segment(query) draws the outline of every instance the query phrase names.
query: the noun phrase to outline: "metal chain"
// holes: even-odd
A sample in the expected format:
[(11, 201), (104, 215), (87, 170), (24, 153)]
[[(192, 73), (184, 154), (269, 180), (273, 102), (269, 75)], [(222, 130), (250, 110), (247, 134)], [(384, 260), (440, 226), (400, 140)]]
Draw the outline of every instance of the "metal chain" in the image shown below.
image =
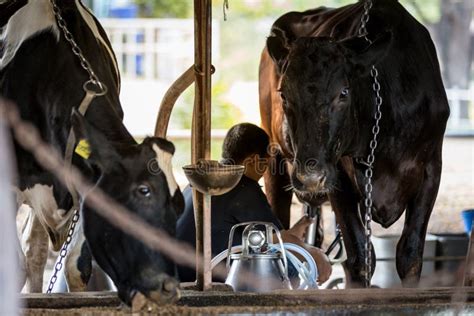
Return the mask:
[(52, 293), (53, 288), (57, 280), (57, 275), (59, 271), (63, 268), (63, 261), (67, 255), (68, 247), (70, 245), (75, 229), (77, 222), (78, 224), (79, 218), (79, 211), (77, 208), (74, 212), (69, 229), (66, 240), (61, 249), (59, 255), (59, 259), (56, 263), (54, 268), (54, 272), (50, 280), (49, 285), (47, 291), (47, 293)]
[[(91, 84), (95, 86), (96, 88), (95, 94), (102, 95), (107, 92), (107, 87), (97, 77), (90, 64), (84, 56), (82, 51), (76, 43), (71, 33), (68, 29), (66, 23), (61, 14), (60, 8), (57, 5), (55, 0), (51, 0), (53, 11), (58, 25), (63, 32), (65, 39), (70, 43), (73, 54), (79, 58), (80, 64), (83, 69), (86, 70), (89, 76), (89, 81), (84, 83), (83, 87), (86, 92), (91, 89)], [(54, 286), (57, 280), (57, 274), (63, 267), (63, 261), (67, 255), (69, 246), (75, 231), (75, 228), (80, 216), (78, 207), (74, 204), (75, 209), (73, 215), (66, 239), (60, 251), (59, 258), (55, 265), (53, 274), (51, 277), (48, 287), (47, 293), (51, 293)]]
[[(371, 227), (373, 204), (372, 194), (373, 188), (372, 182), (375, 157), (375, 151), (378, 145), (377, 138), (380, 131), (380, 127), (379, 124), (382, 116), (381, 107), (383, 100), (380, 94), (381, 87), (378, 78), (378, 70), (373, 64), (370, 73), (373, 80), (372, 88), (375, 95), (375, 102), (376, 110), (374, 116), (375, 123), (372, 128), (372, 135), (373, 137), (369, 144), (370, 150), (367, 160), (364, 164), (368, 167), (365, 172), (365, 183), (364, 187), (365, 195), (364, 205), (366, 209), (364, 219), (364, 227), (365, 241), (364, 245), (365, 259), (365, 287), (370, 287), (370, 283), (372, 274), (372, 250), (371, 239), (372, 231)], [(364, 38), (370, 45), (372, 42), (367, 36), (368, 32), (366, 27), (370, 17), (369, 12), (373, 5), (372, 0), (367, 0), (364, 4), (364, 12), (361, 18), (360, 27), (357, 35)]]
[(65, 38), (69, 43), (71, 45), (72, 51), (78, 58), (80, 62), (81, 67), (86, 70), (89, 76), (89, 81), (84, 84), (84, 89), (88, 89), (88, 84), (92, 84), (96, 86), (97, 90), (97, 94), (103, 94), (107, 91), (107, 87), (98, 78), (87, 59), (83, 55), (82, 51), (75, 41), (72, 33), (68, 30), (67, 25), (61, 14), (61, 10), (57, 5), (55, 0), (51, 0), (52, 5), (54, 14), (56, 18), (57, 24), (61, 29)]
[(367, 37), (368, 32), (366, 26), (369, 20), (370, 16), (369, 17), (369, 12), (373, 5), (372, 0), (367, 0), (364, 4), (364, 12), (362, 16), (361, 17), (360, 26), (358, 32), (358, 37), (364, 37), (369, 43), (373, 42)]

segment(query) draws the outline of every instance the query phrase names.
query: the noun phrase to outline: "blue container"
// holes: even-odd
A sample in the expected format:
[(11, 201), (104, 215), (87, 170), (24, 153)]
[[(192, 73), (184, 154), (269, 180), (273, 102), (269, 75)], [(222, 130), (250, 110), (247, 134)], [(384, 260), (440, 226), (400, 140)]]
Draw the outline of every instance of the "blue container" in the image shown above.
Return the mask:
[(463, 210), (461, 214), (463, 219), (465, 230), (467, 234), (470, 234), (471, 232), (472, 223), (474, 218), (474, 209), (469, 209), (467, 210)]
[(109, 11), (109, 16), (113, 18), (133, 18), (137, 17), (138, 13), (138, 7), (135, 5), (131, 4), (131, 5), (116, 7), (112, 7)]
[[(143, 59), (144, 61), (144, 55), (142, 54), (138, 54), (135, 56), (136, 62), (136, 75), (140, 76), (144, 75), (144, 64)], [(139, 43), (144, 43), (145, 39), (144, 38), (144, 34), (142, 33), (138, 33), (136, 36), (136, 42)]]

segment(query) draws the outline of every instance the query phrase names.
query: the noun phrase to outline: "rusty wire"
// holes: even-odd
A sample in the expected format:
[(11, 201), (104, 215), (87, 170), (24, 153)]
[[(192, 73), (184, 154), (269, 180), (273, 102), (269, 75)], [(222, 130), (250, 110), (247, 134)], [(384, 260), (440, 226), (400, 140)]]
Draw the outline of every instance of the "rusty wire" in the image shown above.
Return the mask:
[[(196, 249), (189, 244), (175, 239), (163, 230), (152, 226), (109, 196), (99, 188), (86, 179), (76, 167), (67, 165), (62, 157), (54, 147), (42, 140), (38, 130), (34, 125), (21, 119), (15, 103), (0, 97), (0, 124), (2, 120), (12, 129), (12, 136), (21, 147), (32, 154), (40, 165), (55, 176), (66, 186), (66, 178), (81, 196), (87, 196), (84, 202), (111, 224), (140, 241), (150, 248), (161, 253), (177, 263), (203, 272), (203, 267), (195, 263), (203, 260), (202, 254), (196, 254)], [(251, 286), (256, 279), (256, 275), (250, 271), (242, 268), (239, 279), (245, 284)], [(225, 263), (219, 263), (212, 271), (213, 275), (225, 280), (227, 274), (227, 269)], [(275, 279), (266, 280), (270, 285), (280, 283)]]
[[(83, 196), (87, 196), (84, 202), (111, 224), (142, 242), (150, 248), (163, 254), (175, 262), (196, 269), (195, 259), (202, 260), (193, 247), (186, 243), (177, 240), (161, 229), (153, 227), (138, 216), (125, 208), (87, 180), (76, 167), (67, 167), (62, 157), (56, 149), (42, 140), (36, 127), (30, 123), (21, 119), (15, 104), (0, 97), (0, 120), (4, 120), (7, 126), (11, 127), (13, 137), (24, 149), (32, 153), (39, 164), (54, 175), (65, 185), (65, 179), (69, 179), (79, 193)], [(215, 267), (213, 274), (220, 277), (225, 278), (226, 274), (226, 269), (223, 264)]]

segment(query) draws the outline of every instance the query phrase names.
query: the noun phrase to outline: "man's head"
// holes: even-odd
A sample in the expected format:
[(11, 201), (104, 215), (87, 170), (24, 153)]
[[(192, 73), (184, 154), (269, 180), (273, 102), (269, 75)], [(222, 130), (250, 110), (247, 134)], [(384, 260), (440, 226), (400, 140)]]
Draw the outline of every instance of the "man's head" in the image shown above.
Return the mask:
[(233, 126), (228, 132), (224, 140), (222, 150), (222, 157), (225, 163), (244, 165), (246, 167), (245, 171), (245, 175), (253, 179), (258, 181), (264, 173), (268, 165), (268, 154), (267, 150), (269, 145), (269, 138), (265, 131), (256, 125), (248, 123), (242, 123)]

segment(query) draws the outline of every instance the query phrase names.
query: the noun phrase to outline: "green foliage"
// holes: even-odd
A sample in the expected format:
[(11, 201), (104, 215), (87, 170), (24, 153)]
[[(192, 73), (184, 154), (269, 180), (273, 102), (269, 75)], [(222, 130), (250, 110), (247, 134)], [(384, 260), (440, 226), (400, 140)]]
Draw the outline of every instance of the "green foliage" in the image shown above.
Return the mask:
[[(309, 0), (229, 0), (229, 9), (228, 14), (229, 18), (233, 18), (242, 17), (252, 19), (256, 19), (268, 17), (276, 17), (290, 11), (302, 11), (320, 6), (336, 7), (356, 2), (356, 0)], [(214, 12), (222, 12), (223, 0), (213, 1), (213, 8)]]
[[(332, 7), (339, 7), (357, 2), (357, 0), (229, 0), (229, 7), (228, 16), (231, 18), (245, 17), (251, 19), (257, 19), (267, 17), (277, 17), (289, 11), (303, 11), (321, 6)], [(409, 12), (423, 23), (434, 23), (438, 21), (441, 15), (440, 4), (440, 0), (399, 0)], [(223, 0), (213, 1), (213, 10), (221, 16)]]
[(193, 9), (193, 1), (189, 0), (133, 0), (138, 5), (139, 9), (139, 13), (140, 17), (170, 18), (187, 18), (192, 17)]
[[(221, 81), (218, 81), (212, 85), (212, 97), (213, 99), (211, 112), (211, 125), (212, 129), (228, 129), (235, 124), (242, 120), (240, 110), (225, 98), (225, 94), (228, 90), (228, 86)], [(194, 84), (189, 89), (185, 91), (176, 104), (172, 114), (170, 125), (171, 128), (186, 129), (191, 129), (192, 125), (192, 115), (194, 99)], [(174, 159), (175, 165), (185, 165), (190, 163), (190, 158), (191, 144), (190, 140), (178, 139), (171, 139), (176, 147), (176, 153)], [(219, 160), (221, 156), (222, 139), (213, 139), (211, 142), (211, 159)]]
[(400, 3), (416, 18), (423, 24), (432, 23), (437, 23), (440, 19), (441, 15), (440, 0), (400, 0)]
[(226, 94), (229, 88), (223, 81), (219, 81), (213, 84), (212, 90), (213, 102), (211, 124), (212, 128), (219, 129), (228, 129), (241, 120), (241, 114), (240, 110), (225, 98), (225, 94)]
[[(241, 113), (239, 109), (225, 98), (225, 94), (228, 90), (228, 86), (222, 81), (219, 81), (213, 84), (211, 94), (212, 92), (211, 127), (214, 129), (228, 129), (241, 119)], [(176, 128), (185, 129), (190, 129), (192, 126), (192, 115), (194, 99), (194, 85), (186, 91), (175, 106), (171, 120), (171, 125)]]
[[(301, 11), (321, 6), (336, 7), (356, 2), (356, 0), (253, 0), (229, 0), (230, 11), (228, 13), (231, 18), (243, 17), (251, 19), (257, 19), (267, 17), (276, 17), (288, 11)], [(193, 0), (133, 0), (139, 7), (139, 12), (141, 17), (181, 18), (188, 18), (192, 17), (193, 11)], [(433, 23), (439, 20), (440, 14), (440, 0), (400, 0), (401, 3), (418, 19)], [(220, 17), (222, 13), (223, 0), (213, 0), (213, 11), (215, 17)]]
[[(302, 11), (320, 6), (337, 7), (353, 3), (358, 0), (229, 0), (230, 9), (227, 13), (227, 21), (223, 21), (222, 7), (224, 0), (213, 0), (213, 17), (219, 24), (220, 57), (213, 62), (219, 73), (213, 76), (212, 128), (225, 129), (240, 121), (242, 116), (239, 111), (230, 101), (225, 99), (225, 94), (234, 81), (256, 81), (258, 77), (259, 58), (272, 24), (279, 16), (289, 11)], [(192, 17), (193, 0), (156, 0), (152, 1), (142, 0), (134, 0), (140, 5), (152, 5), (155, 16), (164, 17)], [(422, 23), (433, 23), (440, 19), (440, 0), (400, 0), (407, 10)], [(171, 121), (171, 128), (191, 128), (191, 124), (194, 94), (194, 90), (191, 86), (176, 104)]]

